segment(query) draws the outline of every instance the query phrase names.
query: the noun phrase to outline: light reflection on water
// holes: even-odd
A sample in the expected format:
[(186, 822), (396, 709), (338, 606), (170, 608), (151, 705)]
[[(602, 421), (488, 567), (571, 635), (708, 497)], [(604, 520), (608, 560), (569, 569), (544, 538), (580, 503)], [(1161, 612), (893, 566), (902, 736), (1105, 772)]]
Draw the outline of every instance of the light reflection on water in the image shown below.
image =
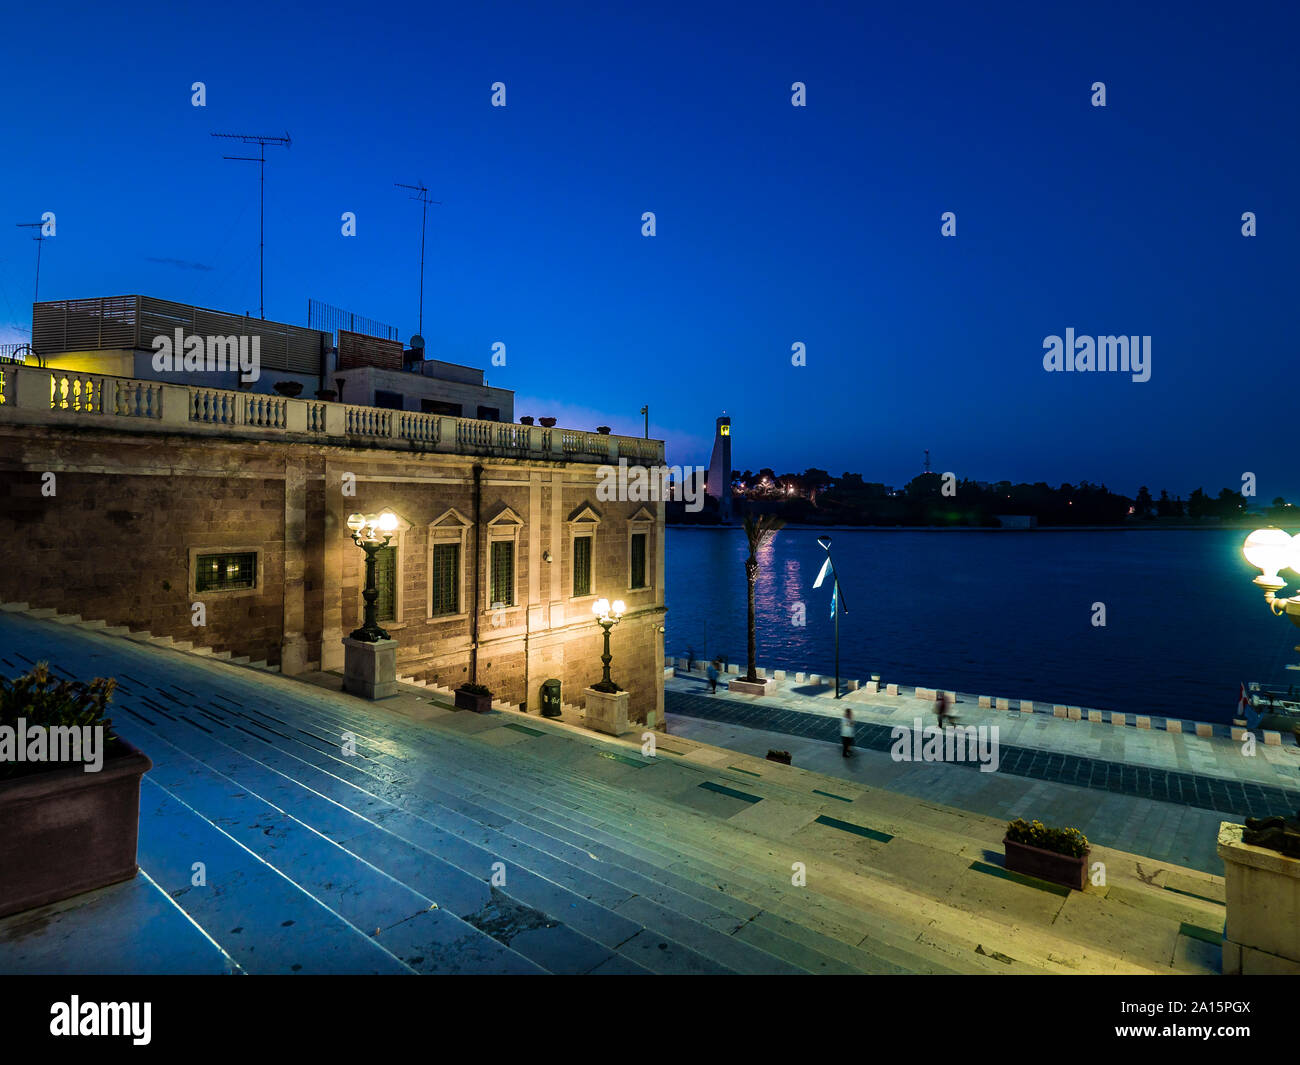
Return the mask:
[[(1270, 613), (1239, 550), (1246, 530), (962, 532), (832, 530), (832, 547), (847, 611), (841, 615), (841, 676), (860, 680), (879, 672), (884, 680), (982, 694), (1208, 720), (1227, 720), (1235, 703), (1239, 682), (1257, 680), (1273, 688), (1300, 682), (1284, 665), (1300, 660), (1300, 630)], [(746, 645), (745, 538), (742, 529), (672, 528), (668, 530), (666, 651), (672, 655), (721, 653), (743, 665)], [(831, 674), (834, 660), (829, 578), (820, 590), (811, 587), (825, 556), (812, 528), (786, 528), (762, 551), (756, 595), (758, 665)], [(1105, 603), (1106, 627), (1093, 626), (1093, 603)]]

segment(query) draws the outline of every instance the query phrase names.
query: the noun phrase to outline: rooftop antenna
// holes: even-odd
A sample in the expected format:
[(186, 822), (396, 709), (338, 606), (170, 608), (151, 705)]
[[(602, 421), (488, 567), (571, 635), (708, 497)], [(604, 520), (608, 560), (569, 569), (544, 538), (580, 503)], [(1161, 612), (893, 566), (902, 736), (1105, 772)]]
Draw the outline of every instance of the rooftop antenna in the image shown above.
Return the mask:
[(38, 244), (34, 302), (39, 302), (39, 274), (41, 254), (41, 246), (46, 238), (43, 232), (44, 222), (38, 222), (34, 223), (19, 223), (15, 225), (20, 228), (35, 228), (38, 232), (32, 237)]
[(261, 215), (259, 241), (259, 317), (264, 321), (264, 232), (265, 182), (264, 178), (265, 166), (265, 146), (278, 144), (288, 148), (292, 143), (287, 131), (283, 137), (240, 134), (232, 133), (212, 133), (212, 137), (236, 140), (248, 144), (257, 144), (259, 148), (259, 157), (246, 157), (222, 156), (226, 160), (258, 162), (260, 169), (261, 199)]
[(428, 198), (428, 188), (422, 184), (414, 185), (399, 183), (394, 183), (394, 187), (400, 187), (413, 191), (418, 194), (409, 198), (422, 202), (422, 232), (420, 266), (419, 317), (418, 335), (423, 337), (422, 313), (423, 309), (425, 246), (425, 235), (427, 227), (427, 208), (430, 204), (441, 205), (441, 201), (433, 201)]
[(929, 449), (924, 449), (924, 473), (928, 475), (931, 471), (930, 453)]

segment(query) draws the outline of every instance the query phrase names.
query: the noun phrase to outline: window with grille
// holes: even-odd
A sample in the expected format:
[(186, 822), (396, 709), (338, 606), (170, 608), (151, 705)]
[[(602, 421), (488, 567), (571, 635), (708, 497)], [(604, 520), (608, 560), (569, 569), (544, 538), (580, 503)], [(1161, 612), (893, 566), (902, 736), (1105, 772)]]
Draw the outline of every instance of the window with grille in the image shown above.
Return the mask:
[(243, 552), (205, 555), (199, 555), (196, 560), (195, 587), (197, 592), (233, 590), (254, 588), (256, 581), (256, 552)]
[(631, 569), (629, 586), (633, 589), (640, 589), (646, 587), (648, 533), (634, 533), (631, 538)]
[(574, 597), (591, 595), (591, 571), (592, 537), (588, 536), (581, 536), (574, 538), (573, 579), (573, 593)]
[(490, 606), (494, 607), (498, 604), (509, 606), (514, 605), (514, 541), (496, 541), (491, 543), (490, 568)]
[(460, 545), (454, 543), (434, 544), (432, 562), (432, 611), (433, 616), (456, 614), (460, 612), (459, 578)]
[(379, 622), (392, 621), (396, 620), (396, 547), (390, 546), (378, 550), (375, 555), (376, 587), (378, 594), (376, 602), (376, 617)]

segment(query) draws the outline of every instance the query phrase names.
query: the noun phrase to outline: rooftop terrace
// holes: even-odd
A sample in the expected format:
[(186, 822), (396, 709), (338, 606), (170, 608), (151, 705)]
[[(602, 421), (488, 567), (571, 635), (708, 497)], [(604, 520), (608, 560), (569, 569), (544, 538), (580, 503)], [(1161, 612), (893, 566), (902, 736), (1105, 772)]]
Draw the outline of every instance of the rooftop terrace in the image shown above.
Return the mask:
[(0, 424), (89, 425), (130, 432), (180, 433), (231, 438), (309, 440), (340, 446), (389, 448), (548, 461), (596, 463), (662, 464), (664, 441), (564, 429), (512, 424), (311, 399), (302, 399), (16, 364), (0, 364)]

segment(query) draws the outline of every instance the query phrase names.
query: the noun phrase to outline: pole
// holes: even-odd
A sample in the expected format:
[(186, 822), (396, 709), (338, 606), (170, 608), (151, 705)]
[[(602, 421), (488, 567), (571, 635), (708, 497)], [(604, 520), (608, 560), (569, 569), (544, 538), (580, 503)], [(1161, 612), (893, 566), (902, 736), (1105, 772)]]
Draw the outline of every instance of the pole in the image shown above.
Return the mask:
[(840, 613), (839, 604), (839, 591), (838, 580), (835, 579), (836, 608), (835, 619), (835, 698), (840, 699), (840, 677), (839, 654), (839, 617)]
[(264, 192), (265, 187), (264, 178), (264, 168), (265, 158), (264, 154), (265, 144), (259, 142), (260, 154), (260, 217), (259, 240), (259, 318), (265, 321), (264, 314)]
[(43, 242), (43, 237), (39, 235), (36, 239), (38, 244), (38, 251), (36, 269), (36, 280), (35, 287), (34, 302), (39, 302), (39, 275), (41, 255), (41, 250)]
[(425, 250), (425, 242), (427, 227), (427, 211), (428, 201), (422, 198), (422, 233), (420, 279), (418, 329), (421, 336), (423, 336), (422, 316), (423, 306)]

